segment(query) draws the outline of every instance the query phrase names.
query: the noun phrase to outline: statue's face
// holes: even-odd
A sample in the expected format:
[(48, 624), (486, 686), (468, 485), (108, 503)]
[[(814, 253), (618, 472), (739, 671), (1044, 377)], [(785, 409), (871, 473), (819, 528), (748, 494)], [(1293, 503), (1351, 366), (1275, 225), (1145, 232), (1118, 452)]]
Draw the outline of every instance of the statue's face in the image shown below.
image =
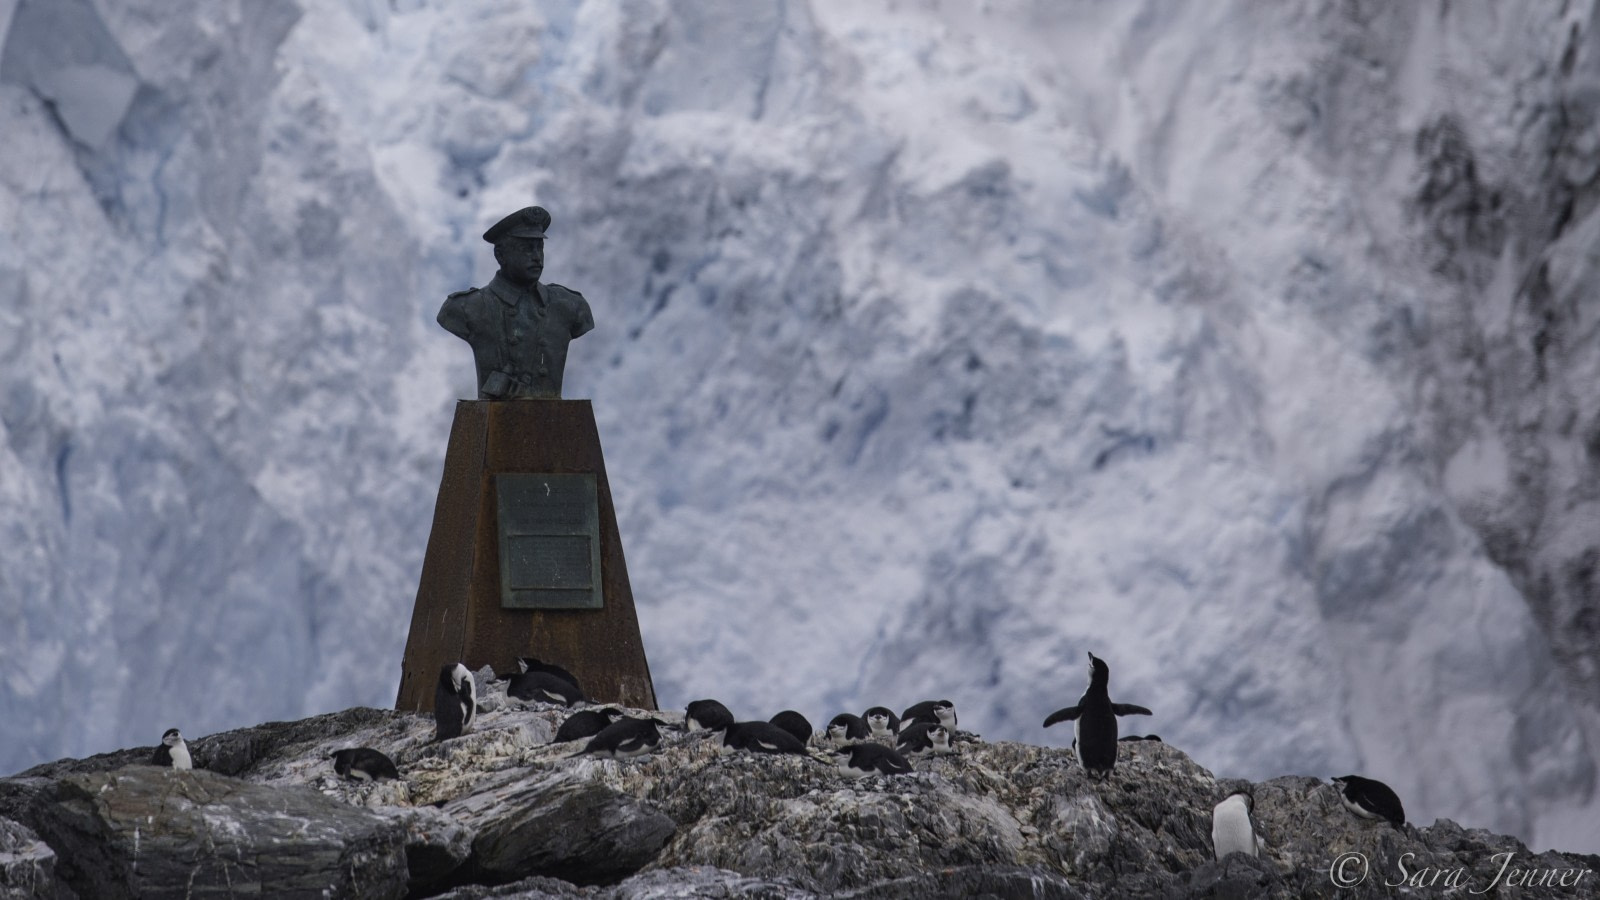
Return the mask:
[(544, 241), (540, 238), (523, 238), (514, 237), (504, 239), (497, 247), (496, 255), (502, 270), (515, 282), (524, 284), (536, 281), (542, 272), (544, 255)]

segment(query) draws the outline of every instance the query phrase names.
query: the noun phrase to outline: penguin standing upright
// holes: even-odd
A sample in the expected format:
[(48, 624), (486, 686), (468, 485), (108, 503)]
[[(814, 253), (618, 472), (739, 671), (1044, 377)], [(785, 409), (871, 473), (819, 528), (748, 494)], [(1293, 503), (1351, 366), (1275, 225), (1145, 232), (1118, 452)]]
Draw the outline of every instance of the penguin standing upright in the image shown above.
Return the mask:
[(152, 765), (168, 767), (178, 770), (189, 770), (193, 768), (192, 757), (178, 728), (171, 728), (164, 733), (161, 744), (154, 750)]
[(1074, 751), (1080, 763), (1092, 778), (1107, 778), (1115, 765), (1118, 741), (1116, 717), (1124, 715), (1153, 715), (1149, 709), (1137, 705), (1112, 703), (1108, 695), (1109, 666), (1090, 652), (1090, 682), (1078, 705), (1058, 710), (1044, 720), (1044, 726), (1049, 727), (1061, 721), (1075, 721)]
[(436, 724), (436, 740), (442, 741), (458, 737), (470, 726), (476, 714), (476, 685), (471, 673), (464, 664), (459, 663), (442, 665), (436, 687), (434, 713)]
[(1258, 856), (1258, 838), (1252, 817), (1253, 807), (1253, 798), (1249, 793), (1240, 791), (1232, 794), (1214, 806), (1212, 834), (1215, 857), (1220, 862), (1230, 853), (1241, 852), (1252, 857)]
[(1358, 816), (1367, 819), (1383, 819), (1399, 830), (1404, 830), (1405, 816), (1403, 806), (1397, 794), (1385, 784), (1379, 781), (1354, 775), (1348, 775), (1332, 779), (1339, 793), (1343, 805)]

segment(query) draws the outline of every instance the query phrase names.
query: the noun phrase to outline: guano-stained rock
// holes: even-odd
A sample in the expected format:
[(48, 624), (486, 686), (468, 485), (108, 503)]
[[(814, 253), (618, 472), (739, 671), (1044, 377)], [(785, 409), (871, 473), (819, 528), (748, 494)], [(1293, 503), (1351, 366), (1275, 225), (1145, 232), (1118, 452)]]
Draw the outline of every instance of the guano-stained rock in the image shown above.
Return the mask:
[(63, 875), (81, 896), (98, 898), (186, 896), (217, 891), (291, 898), (349, 897), (396, 898), (405, 896), (407, 876), (403, 831), (399, 824), (382, 816), (338, 802), (305, 788), (262, 786), (201, 770), (183, 772), (148, 766), (132, 766), (113, 772), (66, 776), (60, 783), (60, 798), (38, 810), (41, 834), (60, 855)]
[[(1300, 897), (1330, 895), (1341, 859), (1359, 860), (1363, 878), (1336, 892), (1342, 898), (1390, 897), (1408, 880), (1419, 897), (1446, 882), (1486, 891), (1511, 867), (1525, 872), (1517, 898), (1591, 898), (1600, 886), (1600, 857), (1533, 851), (1511, 838), (1442, 821), (1401, 830), (1352, 816), (1324, 780), (1294, 775), (1257, 783), (1217, 778), (1170, 743), (1123, 744), (1111, 778), (1091, 782), (1066, 748), (984, 741), (963, 733), (952, 756), (916, 760), (914, 774), (852, 780), (815, 758), (718, 753), (715, 737), (665, 728), (658, 752), (623, 761), (572, 757), (580, 745), (548, 743), (568, 709), (497, 703), (461, 738), (434, 743), (429, 717), (359, 709), (194, 740), (240, 772), (240, 778), (137, 766), (101, 772), (110, 760), (143, 755), (133, 751), (41, 767), (30, 777), (0, 778), (0, 814), (33, 829), (56, 854), (57, 873), (83, 897), (157, 894), (193, 871), (207, 884), (218, 875), (308, 885), (312, 868), (346, 878), (330, 889), (350, 895), (477, 898), (870, 897)], [(1211, 809), (1224, 795), (1250, 789), (1264, 846), (1260, 858), (1212, 859)], [(373, 746), (395, 759), (403, 780), (363, 783), (336, 777), (327, 754), (345, 746)], [(272, 836), (287, 816), (301, 833), (292, 872)], [(156, 814), (168, 825), (156, 832), (141, 824)]]
[(615, 882), (637, 871), (652, 860), (675, 831), (674, 821), (650, 805), (606, 786), (583, 771), (584, 766), (606, 765), (602, 762), (573, 762), (568, 769), (529, 778), (519, 773), (497, 787), (445, 805), (444, 811), (476, 831), (471, 862), (477, 880), (489, 883), (512, 881), (531, 875), (548, 875), (583, 884)]

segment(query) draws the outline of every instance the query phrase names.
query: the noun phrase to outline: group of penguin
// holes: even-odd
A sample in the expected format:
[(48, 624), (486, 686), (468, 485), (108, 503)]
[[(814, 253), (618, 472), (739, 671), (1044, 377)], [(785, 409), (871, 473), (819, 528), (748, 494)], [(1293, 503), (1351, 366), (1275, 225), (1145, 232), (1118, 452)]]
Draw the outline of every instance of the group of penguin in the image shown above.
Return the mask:
[[(846, 712), (834, 716), (822, 734), (837, 768), (847, 776), (898, 775), (914, 771), (907, 758), (951, 754), (958, 720), (953, 702), (928, 699), (897, 714), (878, 705), (857, 716)], [(1143, 706), (1110, 701), (1108, 664), (1089, 653), (1089, 685), (1076, 705), (1055, 711), (1044, 720), (1045, 728), (1067, 720), (1074, 723), (1073, 754), (1092, 780), (1105, 780), (1115, 767), (1119, 741), (1160, 739), (1156, 735), (1118, 737), (1117, 717), (1154, 714)], [(802, 714), (788, 709), (765, 721), (738, 722), (726, 706), (716, 700), (704, 699), (688, 703), (683, 730), (719, 734), (722, 751), (796, 755), (818, 760), (811, 750), (812, 726)], [(625, 759), (648, 754), (662, 744), (659, 719), (630, 717), (616, 706), (577, 710), (559, 727), (553, 742), (587, 741), (572, 757)], [(507, 697), (522, 701), (552, 703), (567, 707), (587, 702), (575, 676), (560, 666), (526, 656), (518, 661), (519, 671), (507, 678)], [(436, 742), (458, 737), (471, 727), (478, 711), (476, 681), (463, 663), (442, 666), (435, 693)], [(1253, 796), (1247, 792), (1234, 792), (1214, 806), (1212, 837), (1217, 860), (1237, 851), (1257, 857), (1263, 843), (1253, 822)], [(1399, 798), (1386, 784), (1351, 774), (1332, 779), (1344, 806), (1362, 819), (1382, 820), (1404, 831), (1405, 815)], [(362, 747), (337, 750), (329, 756), (338, 775), (355, 780), (400, 779), (393, 760), (378, 750)], [(180, 769), (192, 768), (192, 758), (178, 729), (168, 729), (154, 755), (153, 764)]]
[[(950, 754), (956, 725), (955, 705), (946, 699), (919, 702), (898, 715), (886, 707), (869, 708), (860, 716), (842, 713), (830, 721), (824, 733), (838, 770), (852, 777), (905, 774), (913, 770), (906, 756)], [(737, 721), (724, 704), (706, 698), (687, 705), (683, 730), (719, 734), (722, 751), (797, 755), (815, 759), (809, 746), (814, 729), (800, 712), (785, 709), (767, 721)], [(585, 745), (571, 756), (624, 759), (650, 753), (662, 744), (661, 726), (668, 724), (652, 718), (633, 718), (614, 706), (579, 710), (564, 720), (553, 740), (557, 743), (586, 740)], [(586, 700), (575, 676), (560, 666), (525, 657), (518, 660), (519, 672), (507, 678), (507, 697), (527, 702), (543, 702), (569, 706)], [(476, 683), (464, 663), (443, 665), (435, 692), (436, 740), (448, 740), (461, 734), (471, 725), (477, 710)]]

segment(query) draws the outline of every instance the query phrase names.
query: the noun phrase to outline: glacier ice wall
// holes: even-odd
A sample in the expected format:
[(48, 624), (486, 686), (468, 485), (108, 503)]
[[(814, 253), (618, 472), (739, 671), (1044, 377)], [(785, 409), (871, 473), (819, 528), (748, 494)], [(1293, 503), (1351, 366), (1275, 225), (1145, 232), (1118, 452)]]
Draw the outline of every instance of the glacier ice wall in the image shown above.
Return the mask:
[(984, 737), (1066, 743), (1037, 723), (1081, 692), (1087, 649), (1111, 660), (1114, 693), (1158, 712), (1125, 726), (1160, 733), (1221, 774), (1373, 774), (1398, 788), (1414, 821), (1446, 816), (1569, 849), (1597, 849), (1600, 420), (1595, 302), (1600, 73), (1593, 4), (1075, 3), (614, 2), (181, 0), (17, 0), (0, 8), (0, 565), (0, 768), (146, 742), (174, 723), (195, 733), (392, 698), (454, 398), (472, 394), (470, 353), (431, 321), (445, 293), (486, 280), (494, 263), (478, 234), (503, 212), (537, 201), (554, 212), (547, 276), (587, 294), (600, 327), (573, 346), (567, 395), (594, 398), (650, 661), (664, 705), (715, 695), (750, 717), (793, 706), (812, 716), (947, 695)]

